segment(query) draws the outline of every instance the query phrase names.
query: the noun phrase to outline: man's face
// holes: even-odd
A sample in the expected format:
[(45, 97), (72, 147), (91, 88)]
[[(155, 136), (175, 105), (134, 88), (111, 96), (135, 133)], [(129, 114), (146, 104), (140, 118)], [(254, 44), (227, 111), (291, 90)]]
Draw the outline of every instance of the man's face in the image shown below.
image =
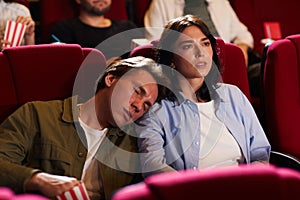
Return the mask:
[(111, 1), (112, 0), (80, 0), (80, 4), (82, 9), (86, 12), (90, 14), (99, 16), (103, 15), (110, 9)]
[(157, 84), (155, 80), (150, 73), (144, 70), (140, 69), (134, 69), (124, 75), (116, 81), (114, 83), (111, 88), (111, 109), (112, 119), (110, 122), (111, 125), (120, 127), (128, 124), (133, 122), (142, 116), (146, 112), (150, 109), (150, 108), (155, 102), (157, 98), (158, 94), (158, 89)]

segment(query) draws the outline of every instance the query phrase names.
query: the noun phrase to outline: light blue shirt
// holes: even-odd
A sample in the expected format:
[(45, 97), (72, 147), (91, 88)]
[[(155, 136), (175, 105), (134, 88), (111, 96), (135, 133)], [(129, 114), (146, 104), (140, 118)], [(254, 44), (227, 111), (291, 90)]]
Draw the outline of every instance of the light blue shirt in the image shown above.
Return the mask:
[[(139, 138), (138, 143), (142, 168), (144, 176), (154, 173), (173, 170), (195, 169), (198, 168), (200, 148), (200, 126), (205, 124), (200, 124), (200, 116), (197, 105), (193, 102), (185, 97), (181, 94), (181, 100), (177, 101), (164, 100), (159, 104), (155, 104), (143, 118), (137, 122), (136, 130)], [(271, 148), (266, 136), (250, 103), (244, 94), (235, 86), (221, 83), (216, 90), (218, 96), (215, 100), (215, 105), (216, 115), (220, 121), (224, 123), (239, 145), (244, 159), (244, 163), (250, 163), (256, 161), (269, 161), (270, 150)], [(212, 127), (214, 131), (218, 131), (220, 127)]]

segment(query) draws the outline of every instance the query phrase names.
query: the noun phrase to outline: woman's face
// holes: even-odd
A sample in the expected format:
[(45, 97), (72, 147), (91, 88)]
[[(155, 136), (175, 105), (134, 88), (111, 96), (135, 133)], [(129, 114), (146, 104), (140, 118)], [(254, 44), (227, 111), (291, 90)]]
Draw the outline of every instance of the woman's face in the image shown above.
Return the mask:
[(210, 41), (197, 26), (190, 26), (185, 29), (175, 43), (174, 48), (174, 52), (175, 54), (173, 60), (176, 70), (180, 72), (182, 75), (188, 79), (199, 78), (203, 78), (207, 75), (211, 68), (212, 64), (213, 50)]

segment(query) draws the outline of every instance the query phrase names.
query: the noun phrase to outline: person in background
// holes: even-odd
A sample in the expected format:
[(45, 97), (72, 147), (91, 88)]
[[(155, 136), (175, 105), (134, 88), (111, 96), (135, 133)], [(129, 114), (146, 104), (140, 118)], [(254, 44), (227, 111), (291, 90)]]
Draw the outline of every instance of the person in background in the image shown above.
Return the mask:
[(255, 97), (259, 96), (260, 91), (258, 90), (259, 86), (260, 66), (261, 59), (259, 55), (253, 51), (254, 44), (254, 40), (252, 35), (244, 24), (239, 19), (228, 0), (152, 0), (151, 4), (144, 17), (144, 21), (146, 32), (146, 37), (150, 40), (154, 40), (159, 38), (163, 30), (165, 23), (174, 18), (188, 14), (192, 14), (199, 17), (207, 24), (213, 35), (213, 36), (222, 38), (226, 42), (233, 43), (240, 47), (244, 55), (248, 73), (251, 96)]
[(141, 160), (141, 165), (144, 177), (157, 173), (179, 170), (207, 168), (255, 163), (269, 163), (270, 145), (255, 113), (246, 96), (235, 86), (220, 82), (220, 67), (216, 47), (216, 40), (204, 22), (196, 16), (186, 15), (172, 20), (166, 25), (159, 42), (158, 62), (174, 69), (169, 75), (173, 84), (172, 91), (168, 98), (162, 100), (160, 104), (156, 104), (137, 122), (136, 131), (139, 135), (138, 144)]
[(84, 102), (78, 102), (75, 96), (62, 100), (27, 102), (4, 121), (0, 126), (0, 186), (5, 186), (13, 189), (15, 193), (34, 192), (52, 198), (68, 190), (77, 185), (82, 181), (85, 185), (91, 199), (109, 199), (113, 192), (123, 186), (139, 181), (139, 174), (129, 167), (139, 164), (130, 153), (126, 156), (121, 156), (123, 151), (127, 152), (136, 152), (137, 145), (135, 138), (127, 134), (121, 127), (125, 127), (143, 115), (154, 103), (163, 97), (164, 91), (163, 87), (157, 84), (167, 80), (159, 66), (151, 59), (140, 57), (132, 58), (114, 61), (107, 67), (97, 83), (95, 96)]
[(163, 29), (153, 29), (150, 27), (159, 27), (163, 28), (166, 22), (174, 18), (188, 14), (192, 14), (197, 16), (204, 20), (206, 24), (211, 24), (211, 27), (209, 27), (213, 34), (213, 36), (218, 36), (222, 38), (225, 42), (231, 42), (239, 46), (243, 51), (247, 63), (247, 54), (248, 48), (253, 48), (254, 43), (253, 38), (251, 34), (248, 30), (246, 26), (239, 20), (236, 14), (230, 4), (228, 0), (152, 0), (149, 8), (146, 13), (144, 18), (144, 22), (146, 30), (146, 37), (151, 40), (158, 39), (162, 33)]
[(24, 38), (21, 44), (24, 45), (31, 45), (35, 44), (35, 22), (32, 20), (31, 15), (29, 9), (25, 6), (21, 4), (12, 2), (5, 2), (4, 0), (0, 0), (0, 14), (1, 12), (0, 19), (0, 51), (6, 45), (10, 43), (10, 41), (8, 41), (4, 40), (4, 35), (6, 27), (6, 23), (8, 20), (12, 20), (26, 25), (26, 28)]
[[(119, 33), (129, 30), (137, 28), (135, 24), (128, 20), (113, 20), (105, 17), (105, 13), (109, 10), (112, 0), (92, 1), (94, 0), (76, 0), (76, 2), (79, 6), (79, 15), (78, 17), (57, 22), (53, 27), (51, 33), (49, 40), (50, 43), (59, 41), (65, 43), (73, 43), (81, 45), (83, 47), (88, 47), (93, 48), (97, 47), (100, 43), (109, 38)], [(133, 39), (143, 37), (142, 31), (136, 31), (130, 35), (125, 37), (120, 41), (118, 40), (115, 44), (113, 40), (106, 47), (99, 49), (105, 53), (103, 54), (107, 57), (120, 56), (116, 53), (112, 56), (107, 56), (104, 50), (109, 49), (113, 52), (114, 50), (119, 48), (124, 49), (130, 49), (131, 41)]]

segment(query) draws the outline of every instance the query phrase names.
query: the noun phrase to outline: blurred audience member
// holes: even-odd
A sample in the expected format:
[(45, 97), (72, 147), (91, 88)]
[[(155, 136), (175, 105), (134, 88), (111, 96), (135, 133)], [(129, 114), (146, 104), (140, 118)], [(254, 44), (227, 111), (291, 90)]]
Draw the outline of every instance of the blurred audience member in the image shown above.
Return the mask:
[(4, 35), (6, 27), (6, 24), (8, 20), (16, 21), (17, 22), (26, 25), (26, 28), (24, 38), (21, 44), (24, 45), (30, 45), (35, 44), (35, 22), (32, 20), (31, 15), (29, 9), (25, 6), (21, 4), (12, 2), (6, 2), (2, 0), (0, 0), (0, 14), (1, 12), (0, 19), (0, 50), (2, 50), (2, 48), (8, 44), (10, 44), (11, 41), (4, 40)]
[[(112, 0), (92, 1), (94, 0), (76, 0), (76, 2), (79, 6), (79, 15), (78, 17), (57, 22), (53, 27), (49, 40), (50, 43), (59, 41), (65, 43), (73, 43), (81, 45), (83, 47), (88, 47), (95, 48), (102, 42), (110, 37), (122, 32), (132, 29), (137, 28), (135, 24), (128, 20), (113, 20), (105, 17), (104, 15), (110, 8)], [(133, 34), (125, 38), (121, 41), (116, 41), (116, 43), (111, 43), (106, 46), (112, 50), (120, 48), (124, 49), (126, 48), (130, 49), (131, 40), (135, 38), (143, 37), (142, 33), (137, 31)]]

